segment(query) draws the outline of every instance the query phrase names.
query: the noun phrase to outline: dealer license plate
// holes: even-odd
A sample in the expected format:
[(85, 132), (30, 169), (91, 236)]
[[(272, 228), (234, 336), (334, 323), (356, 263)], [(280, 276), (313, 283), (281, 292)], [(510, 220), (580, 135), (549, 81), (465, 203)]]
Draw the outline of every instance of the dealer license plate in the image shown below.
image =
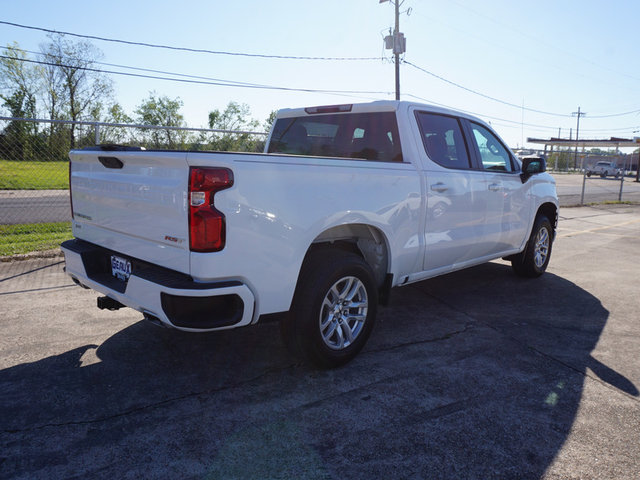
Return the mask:
[(128, 280), (131, 274), (131, 262), (118, 256), (112, 255), (111, 258), (111, 265), (112, 275), (117, 278), (123, 281)]

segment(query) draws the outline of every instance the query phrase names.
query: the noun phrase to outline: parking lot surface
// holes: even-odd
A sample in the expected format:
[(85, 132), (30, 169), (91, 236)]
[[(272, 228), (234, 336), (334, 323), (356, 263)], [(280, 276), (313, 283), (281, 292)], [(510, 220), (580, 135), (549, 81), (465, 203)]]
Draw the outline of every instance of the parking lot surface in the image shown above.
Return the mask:
[[(612, 177), (602, 178), (598, 176), (586, 177), (580, 174), (571, 174), (552, 172), (557, 184), (558, 195), (561, 206), (573, 206), (580, 205), (582, 200), (584, 204), (599, 202), (614, 202), (619, 200), (627, 202), (640, 202), (640, 183), (635, 182), (635, 176), (632, 177), (628, 176), (618, 179)], [(584, 182), (584, 197), (582, 194), (583, 184)]]
[(213, 334), (188, 334), (160, 328), (142, 321), (140, 313), (127, 309), (109, 313), (95, 308), (96, 294), (74, 286), (62, 272), (62, 258), (0, 262), (0, 479), (102, 478), (315, 479), (413, 478), (418, 479), (640, 479), (640, 351), (639, 306), (640, 205), (563, 208), (548, 273), (535, 280), (516, 278), (507, 262), (500, 261), (393, 290), (390, 306), (380, 309), (378, 323), (366, 348), (353, 362), (337, 370), (319, 371), (291, 359), (281, 343), (277, 323)]

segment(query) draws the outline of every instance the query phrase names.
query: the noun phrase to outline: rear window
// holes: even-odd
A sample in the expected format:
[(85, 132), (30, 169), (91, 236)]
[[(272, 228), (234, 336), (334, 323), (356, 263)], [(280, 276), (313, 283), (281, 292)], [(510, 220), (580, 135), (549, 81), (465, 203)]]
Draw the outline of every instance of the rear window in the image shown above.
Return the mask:
[(395, 112), (378, 112), (372, 113), (327, 114), (292, 118), (277, 119), (271, 139), (268, 152), (298, 155), (353, 158), (390, 162), (402, 162), (402, 153), (399, 138)]

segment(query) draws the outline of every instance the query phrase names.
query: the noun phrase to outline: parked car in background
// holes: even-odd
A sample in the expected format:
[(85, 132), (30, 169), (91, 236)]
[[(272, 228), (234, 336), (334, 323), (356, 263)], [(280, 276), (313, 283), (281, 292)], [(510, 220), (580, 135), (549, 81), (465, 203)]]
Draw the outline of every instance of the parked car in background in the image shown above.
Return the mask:
[(592, 175), (600, 175), (600, 177), (605, 178), (610, 175), (618, 178), (621, 174), (621, 169), (616, 166), (615, 162), (605, 161), (598, 161), (596, 164), (586, 169), (586, 174), (589, 178)]

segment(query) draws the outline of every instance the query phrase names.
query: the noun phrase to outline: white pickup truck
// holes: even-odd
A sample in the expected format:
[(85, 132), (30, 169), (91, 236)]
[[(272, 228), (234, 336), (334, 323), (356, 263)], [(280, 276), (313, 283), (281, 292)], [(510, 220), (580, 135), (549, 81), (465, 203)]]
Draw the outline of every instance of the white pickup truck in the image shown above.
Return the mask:
[(280, 110), (268, 139), (264, 154), (181, 151), (144, 151), (132, 147), (100, 146), (70, 152), (70, 180), (74, 239), (63, 244), (67, 272), (76, 283), (106, 295), (97, 299), (99, 308), (132, 307), (154, 323), (194, 332), (240, 327), (278, 318), (286, 345), (318, 366), (333, 367), (346, 363), (362, 349), (373, 328), (378, 304), (387, 302), (390, 289), (503, 257), (509, 259), (517, 275), (539, 277), (548, 267), (559, 209), (555, 185), (541, 158), (526, 158), (521, 164), (487, 124), (466, 114), (416, 103), (389, 101)]
[(586, 172), (587, 177), (591, 177), (591, 175), (598, 175), (602, 178), (606, 178), (607, 176), (611, 175), (617, 178), (621, 175), (621, 169), (617, 167), (615, 162), (605, 161), (598, 161), (596, 164), (590, 167), (587, 167)]

